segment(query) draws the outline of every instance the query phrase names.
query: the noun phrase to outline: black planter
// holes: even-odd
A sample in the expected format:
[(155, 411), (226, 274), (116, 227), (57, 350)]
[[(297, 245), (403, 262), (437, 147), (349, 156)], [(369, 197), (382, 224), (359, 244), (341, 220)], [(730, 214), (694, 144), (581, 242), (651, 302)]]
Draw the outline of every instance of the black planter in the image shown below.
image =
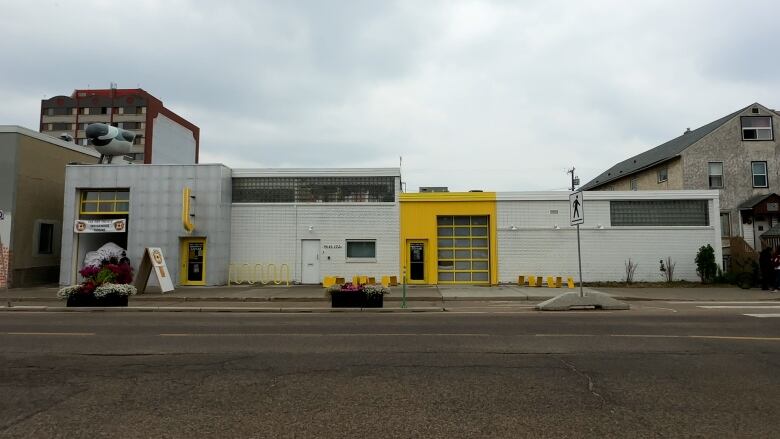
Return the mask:
[(128, 306), (128, 296), (112, 294), (107, 296), (98, 298), (91, 294), (81, 294), (77, 293), (68, 297), (66, 305), (68, 307), (124, 307)]
[(366, 298), (364, 293), (357, 291), (337, 291), (331, 293), (331, 302), (332, 308), (363, 308)]
[(373, 294), (371, 295), (366, 295), (365, 297), (364, 308), (383, 308), (383, 294)]
[(356, 291), (343, 291), (339, 292), (331, 292), (331, 302), (332, 308), (383, 308), (383, 295), (381, 294), (366, 295), (365, 293)]

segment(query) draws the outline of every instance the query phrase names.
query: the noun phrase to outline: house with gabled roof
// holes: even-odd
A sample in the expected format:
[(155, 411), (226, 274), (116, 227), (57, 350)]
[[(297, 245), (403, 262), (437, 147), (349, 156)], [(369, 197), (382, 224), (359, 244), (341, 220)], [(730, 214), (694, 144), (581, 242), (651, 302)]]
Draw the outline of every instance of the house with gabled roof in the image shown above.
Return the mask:
[(731, 245), (746, 245), (757, 251), (770, 242), (762, 239), (762, 235), (780, 222), (780, 201), (776, 195), (780, 190), (780, 145), (775, 135), (780, 114), (758, 103), (754, 103), (693, 130), (688, 129), (681, 135), (651, 149), (622, 161), (611, 167), (583, 186), (582, 190), (684, 190), (707, 189), (718, 190), (720, 197), (720, 219), (723, 236), (724, 264), (726, 266)]

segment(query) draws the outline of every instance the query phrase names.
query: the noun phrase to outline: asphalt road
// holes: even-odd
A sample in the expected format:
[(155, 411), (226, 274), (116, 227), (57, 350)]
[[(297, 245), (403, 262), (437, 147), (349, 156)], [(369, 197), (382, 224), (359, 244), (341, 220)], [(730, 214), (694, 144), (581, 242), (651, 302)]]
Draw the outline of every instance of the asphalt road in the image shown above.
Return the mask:
[(519, 305), (498, 303), (454, 313), (379, 314), (101, 313), (1, 313), (0, 323), (0, 437), (334, 437), (778, 437), (780, 417), (780, 318), (744, 315), (779, 313), (771, 304), (690, 304), (651, 302), (634, 304), (633, 311), (538, 313)]

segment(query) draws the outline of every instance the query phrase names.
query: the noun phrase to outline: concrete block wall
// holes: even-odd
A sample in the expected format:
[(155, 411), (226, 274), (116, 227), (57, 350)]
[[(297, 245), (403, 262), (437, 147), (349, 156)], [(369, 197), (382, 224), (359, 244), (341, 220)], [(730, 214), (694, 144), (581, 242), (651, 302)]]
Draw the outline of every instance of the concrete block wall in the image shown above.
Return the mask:
[[(625, 263), (629, 258), (638, 265), (634, 279), (638, 281), (662, 281), (659, 260), (669, 257), (675, 262), (675, 279), (697, 281), (695, 255), (701, 246), (711, 244), (716, 251), (716, 261), (720, 263), (720, 225), (718, 215), (717, 192), (709, 202), (711, 225), (698, 227), (612, 227), (610, 221), (609, 195), (624, 200), (632, 193), (602, 192), (594, 200), (589, 191), (585, 197), (585, 223), (581, 225), (581, 238), (584, 281), (619, 281), (625, 279)], [(497, 201), (499, 276), (499, 282), (516, 282), (519, 275), (558, 275), (578, 279), (576, 227), (569, 226), (568, 193), (559, 194), (542, 196), (519, 200), (506, 199)], [(668, 191), (666, 199), (684, 199), (691, 196)]]
[[(301, 282), (301, 239), (319, 239), (321, 245), (320, 278), (329, 275), (336, 275), (350, 278), (354, 275), (367, 275), (379, 278), (383, 275), (397, 275), (399, 264), (399, 208), (397, 203), (311, 203), (289, 204), (266, 203), (250, 204), (234, 203), (232, 209), (231, 264), (280, 264), (288, 264), (294, 281)], [(376, 239), (376, 262), (346, 262), (346, 239)]]

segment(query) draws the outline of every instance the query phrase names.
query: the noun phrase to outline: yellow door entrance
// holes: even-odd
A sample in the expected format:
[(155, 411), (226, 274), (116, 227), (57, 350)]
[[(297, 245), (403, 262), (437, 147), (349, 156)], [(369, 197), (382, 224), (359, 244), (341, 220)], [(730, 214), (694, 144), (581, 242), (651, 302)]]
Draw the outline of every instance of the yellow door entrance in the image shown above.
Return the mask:
[(206, 238), (188, 238), (182, 239), (181, 248), (181, 285), (205, 285), (206, 281), (205, 277), (206, 267)]

